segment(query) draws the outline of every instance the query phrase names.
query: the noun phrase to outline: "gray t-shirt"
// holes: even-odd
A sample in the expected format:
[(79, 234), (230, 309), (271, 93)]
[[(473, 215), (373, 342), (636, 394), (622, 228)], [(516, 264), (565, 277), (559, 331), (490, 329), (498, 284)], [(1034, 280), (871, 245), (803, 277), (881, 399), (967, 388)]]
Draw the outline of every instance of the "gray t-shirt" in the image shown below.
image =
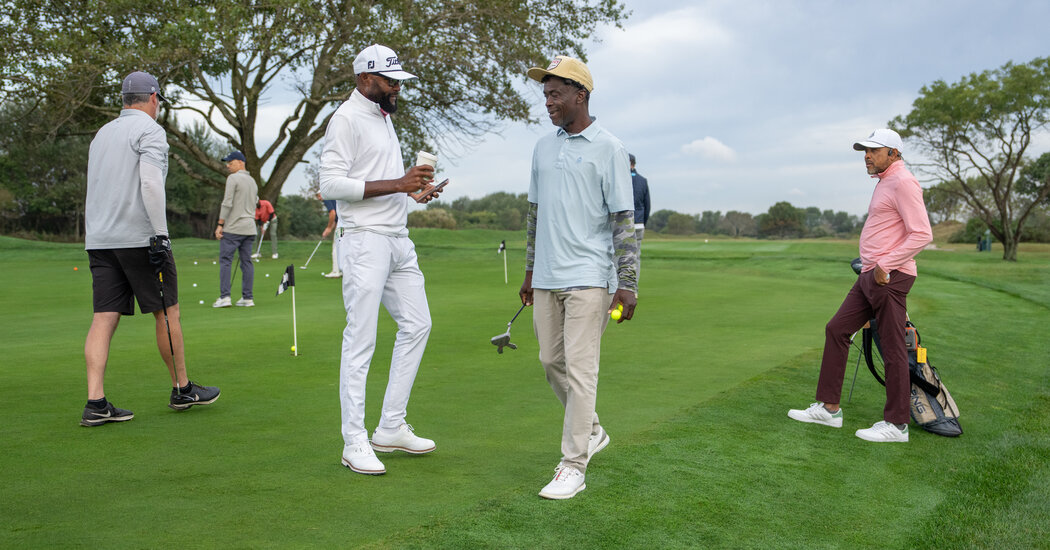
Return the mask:
[(221, 205), (219, 218), (224, 220), (224, 232), (236, 235), (256, 235), (255, 217), (256, 205), (258, 198), (258, 186), (247, 170), (241, 170), (228, 176), (223, 200)]
[(164, 213), (163, 186), (159, 191), (159, 199), (152, 199), (150, 206), (145, 203), (140, 175), (140, 163), (146, 163), (160, 169), (162, 186), (167, 173), (169, 148), (163, 128), (148, 114), (136, 109), (123, 109), (119, 117), (103, 126), (92, 140), (89, 151), (85, 213), (85, 246), (86, 250), (148, 247), (150, 237), (158, 233), (167, 234), (166, 220), (151, 220), (148, 211)]

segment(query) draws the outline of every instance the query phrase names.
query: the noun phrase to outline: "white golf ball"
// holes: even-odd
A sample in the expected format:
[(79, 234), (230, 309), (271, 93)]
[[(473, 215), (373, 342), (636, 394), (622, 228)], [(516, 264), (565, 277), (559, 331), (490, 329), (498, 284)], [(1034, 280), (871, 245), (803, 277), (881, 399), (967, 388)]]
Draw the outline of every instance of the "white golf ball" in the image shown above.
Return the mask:
[(195, 283), (194, 282), (192, 286), (194, 287), (197, 287), (197, 284)]
[(203, 302), (205, 301), (201, 300), (200, 299), (199, 304), (203, 305), (205, 303)]
[(324, 276), (325, 274), (325, 272), (321, 272), (321, 275)]
[(265, 277), (268, 277), (266, 278), (270, 277), (270, 274), (265, 274)]
[(195, 264), (193, 265), (198, 265), (198, 262), (196, 261), (192, 262)]
[(214, 265), (218, 262), (213, 261), (213, 265)]

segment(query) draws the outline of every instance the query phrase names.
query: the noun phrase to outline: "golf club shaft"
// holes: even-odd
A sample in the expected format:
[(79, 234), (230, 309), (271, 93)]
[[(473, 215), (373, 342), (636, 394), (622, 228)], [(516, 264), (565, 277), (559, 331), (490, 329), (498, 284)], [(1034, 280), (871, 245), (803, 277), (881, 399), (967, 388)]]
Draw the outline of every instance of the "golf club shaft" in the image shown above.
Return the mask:
[[(851, 384), (850, 391), (848, 396), (847, 403), (850, 403), (854, 387), (856, 382), (857, 376), (859, 369), (860, 358), (861, 354), (859, 349), (856, 363), (854, 376)], [(858, 332), (855, 332), (850, 338), (850, 346), (852, 347), (855, 338)]]
[(307, 261), (301, 268), (302, 269), (306, 269), (306, 268), (314, 256), (316, 252), (317, 251), (324, 240), (324, 236), (323, 238), (317, 243), (317, 245), (311, 254)]
[(259, 244), (257, 250), (255, 254), (257, 256), (260, 254), (263, 241), (265, 238), (266, 231), (270, 222), (266, 222), (268, 223), (263, 224), (262, 228), (260, 232)]
[(159, 292), (163, 308), (166, 331), (169, 344), (169, 349), (171, 356), (173, 375), (175, 379), (176, 392), (181, 394), (181, 387), (178, 380), (178, 374), (176, 365), (172, 339), (165, 297), (163, 291), (163, 273), (158, 271), (159, 288)]
[(523, 303), (517, 312), (508, 324), (508, 327), (513, 323), (523, 310), (526, 307), (524, 303)]

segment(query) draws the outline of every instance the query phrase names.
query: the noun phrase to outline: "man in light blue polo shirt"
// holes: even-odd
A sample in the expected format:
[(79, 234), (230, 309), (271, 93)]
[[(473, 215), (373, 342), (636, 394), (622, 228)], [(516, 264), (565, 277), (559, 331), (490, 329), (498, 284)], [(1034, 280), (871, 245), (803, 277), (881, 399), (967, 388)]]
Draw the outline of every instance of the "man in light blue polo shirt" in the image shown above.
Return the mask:
[(573, 58), (558, 55), (546, 69), (532, 68), (527, 76), (542, 83), (547, 111), (558, 131), (540, 139), (534, 150), (529, 195), (526, 271), (520, 295), (524, 305), (535, 305), (534, 324), (547, 381), (565, 409), (561, 446), (562, 456), (553, 479), (538, 494), (547, 499), (568, 499), (585, 489), (585, 474), (589, 459), (610, 441), (595, 412), (601, 337), (614, 310), (623, 307), (619, 322), (632, 318), (636, 303), (637, 242), (634, 237), (634, 200), (627, 151), (621, 142), (589, 116), (589, 99), (594, 85), (587, 66)]

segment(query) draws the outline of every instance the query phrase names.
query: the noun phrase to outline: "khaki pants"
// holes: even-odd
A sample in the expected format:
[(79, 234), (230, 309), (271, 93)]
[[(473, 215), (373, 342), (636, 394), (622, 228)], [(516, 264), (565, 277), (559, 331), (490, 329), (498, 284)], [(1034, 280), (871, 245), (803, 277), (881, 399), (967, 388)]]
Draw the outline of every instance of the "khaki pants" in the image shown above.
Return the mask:
[(595, 409), (599, 366), (601, 337), (609, 320), (607, 312), (612, 297), (604, 287), (564, 292), (555, 292), (539, 289), (534, 289), (534, 328), (540, 347), (539, 358), (545, 370), (547, 381), (565, 409), (561, 447), (563, 464), (586, 472), (589, 437), (601, 429)]

